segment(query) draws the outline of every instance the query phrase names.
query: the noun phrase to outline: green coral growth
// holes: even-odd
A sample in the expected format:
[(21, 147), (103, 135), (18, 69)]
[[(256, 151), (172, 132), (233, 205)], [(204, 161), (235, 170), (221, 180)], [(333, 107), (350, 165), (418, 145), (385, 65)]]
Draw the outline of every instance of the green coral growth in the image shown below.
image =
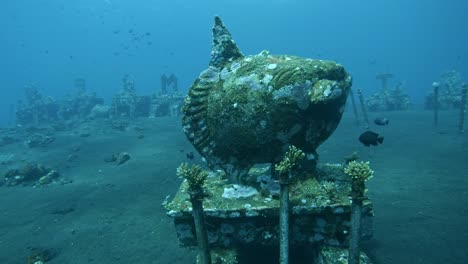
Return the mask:
[(188, 183), (191, 189), (192, 188), (197, 187), (201, 187), (204, 183), (208, 175), (208, 173), (202, 169), (199, 165), (194, 165), (190, 166), (186, 163), (182, 163), (177, 169), (177, 175), (185, 179)]
[(375, 171), (371, 170), (368, 160), (367, 162), (360, 161), (360, 162), (354, 160), (354, 161), (349, 162), (347, 166), (344, 168), (344, 172), (348, 175), (354, 180), (356, 180), (364, 182), (371, 178), (374, 172)]
[(281, 175), (283, 175), (290, 171), (299, 166), (299, 163), (305, 156), (304, 152), (300, 149), (292, 145), (291, 145), (285, 155), (283, 159), (280, 163), (275, 165), (275, 170)]

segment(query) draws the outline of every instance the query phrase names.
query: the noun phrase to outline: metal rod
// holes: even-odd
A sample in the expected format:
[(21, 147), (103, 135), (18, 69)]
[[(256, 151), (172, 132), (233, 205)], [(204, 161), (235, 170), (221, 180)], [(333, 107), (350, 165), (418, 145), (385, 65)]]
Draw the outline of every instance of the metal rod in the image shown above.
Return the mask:
[(161, 93), (162, 95), (166, 95), (167, 93), (167, 81), (168, 77), (164, 74), (162, 74), (161, 77)]
[(360, 101), (361, 108), (363, 115), (364, 120), (366, 129), (369, 129), (369, 122), (367, 112), (364, 101), (361, 89), (357, 89), (358, 97)]
[(280, 175), (280, 264), (289, 264), (289, 183), (290, 185), (289, 179), (291, 179), (291, 172), (285, 175)]
[(459, 126), (459, 134), (463, 134), (464, 132), (464, 127), (466, 108), (467, 100), (468, 84), (464, 84), (462, 89), (461, 92), (462, 92), (461, 97), (460, 113)]
[(437, 127), (438, 125), (438, 120), (439, 96), (439, 89), (440, 85), (438, 82), (434, 82), (432, 85), (434, 90), (434, 103), (433, 101), (434, 107), (434, 127), (438, 128)]
[(191, 190), (191, 201), (193, 209), (193, 215), (196, 233), (197, 240), (199, 247), (200, 252), (199, 256), (201, 261), (200, 260), (200, 264), (211, 264), (211, 258), (208, 241), (207, 234), (206, 225), (204, 217), (204, 213), (202, 204), (203, 196), (203, 190), (198, 188), (195, 190)]
[(360, 124), (358, 113), (357, 107), (355, 102), (354, 93), (352, 89), (350, 89), (350, 93), (349, 96), (351, 99), (352, 106), (355, 118), (356, 124), (358, 127)]
[(362, 201), (362, 197), (356, 197), (352, 199), (351, 218), (351, 227), (350, 242), (349, 251), (348, 264), (360, 264), (360, 250), (361, 228), (361, 218), (363, 202)]

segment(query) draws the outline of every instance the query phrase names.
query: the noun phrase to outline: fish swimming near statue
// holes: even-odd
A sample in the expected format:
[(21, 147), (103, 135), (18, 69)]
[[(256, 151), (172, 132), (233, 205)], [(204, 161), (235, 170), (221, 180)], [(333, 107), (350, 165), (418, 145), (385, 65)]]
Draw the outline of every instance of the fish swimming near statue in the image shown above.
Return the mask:
[(248, 56), (242, 53), (219, 17), (215, 17), (215, 23), (213, 27), (213, 42), (209, 67), (200, 74), (190, 87), (182, 108), (183, 114), (182, 122), (184, 133), (212, 170), (217, 167), (224, 170), (231, 183), (242, 183), (242, 179), (255, 164), (268, 163), (274, 164), (280, 161), (291, 144), (304, 151), (310, 164), (317, 162), (318, 156), (316, 149), (333, 133), (342, 117), (346, 100), (353, 80), (341, 64), (331, 61), (310, 59), (287, 55), (272, 55), (267, 51), (263, 51), (259, 54)]
[(374, 132), (370, 131), (366, 131), (359, 136), (359, 141), (367, 147), (368, 147), (371, 145), (376, 146), (383, 143), (384, 139), (384, 137)]

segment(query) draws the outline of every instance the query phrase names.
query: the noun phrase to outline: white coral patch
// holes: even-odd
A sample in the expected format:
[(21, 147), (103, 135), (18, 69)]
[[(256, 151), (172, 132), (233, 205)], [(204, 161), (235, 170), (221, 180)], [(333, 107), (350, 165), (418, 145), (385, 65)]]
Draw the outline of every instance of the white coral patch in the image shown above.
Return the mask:
[(236, 82), (237, 85), (245, 85), (249, 86), (252, 90), (257, 90), (262, 88), (263, 87), (258, 78), (257, 74), (256, 74), (253, 73), (248, 76), (246, 76), (238, 77), (235, 82)]
[(261, 81), (263, 84), (268, 85), (271, 81), (273, 78), (273, 76), (269, 74), (268, 75), (267, 73)]
[(329, 85), (328, 84), (324, 92), (324, 95), (327, 97), (332, 93), (331, 88), (333, 88)]
[(269, 64), (267, 67), (267, 69), (272, 70), (276, 68), (277, 68), (277, 64)]
[(211, 66), (210, 67), (201, 73), (199, 77), (200, 78), (202, 82), (208, 83), (217, 82), (219, 81), (219, 69), (215, 67)]
[(259, 192), (254, 188), (249, 186), (245, 186), (234, 184), (232, 187), (228, 188), (224, 188), (224, 191), (222, 197), (228, 199), (235, 199), (249, 197), (257, 194)]

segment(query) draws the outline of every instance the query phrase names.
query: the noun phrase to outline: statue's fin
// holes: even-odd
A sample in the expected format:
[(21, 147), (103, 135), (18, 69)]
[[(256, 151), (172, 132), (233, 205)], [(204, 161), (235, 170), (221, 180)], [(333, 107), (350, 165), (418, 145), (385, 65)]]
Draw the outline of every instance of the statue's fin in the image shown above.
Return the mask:
[(209, 65), (216, 67), (221, 67), (225, 64), (229, 62), (243, 57), (243, 55), (240, 51), (233, 39), (231, 35), (219, 17), (215, 15), (215, 23), (212, 30), (213, 32), (213, 41), (211, 55), (211, 59)]

